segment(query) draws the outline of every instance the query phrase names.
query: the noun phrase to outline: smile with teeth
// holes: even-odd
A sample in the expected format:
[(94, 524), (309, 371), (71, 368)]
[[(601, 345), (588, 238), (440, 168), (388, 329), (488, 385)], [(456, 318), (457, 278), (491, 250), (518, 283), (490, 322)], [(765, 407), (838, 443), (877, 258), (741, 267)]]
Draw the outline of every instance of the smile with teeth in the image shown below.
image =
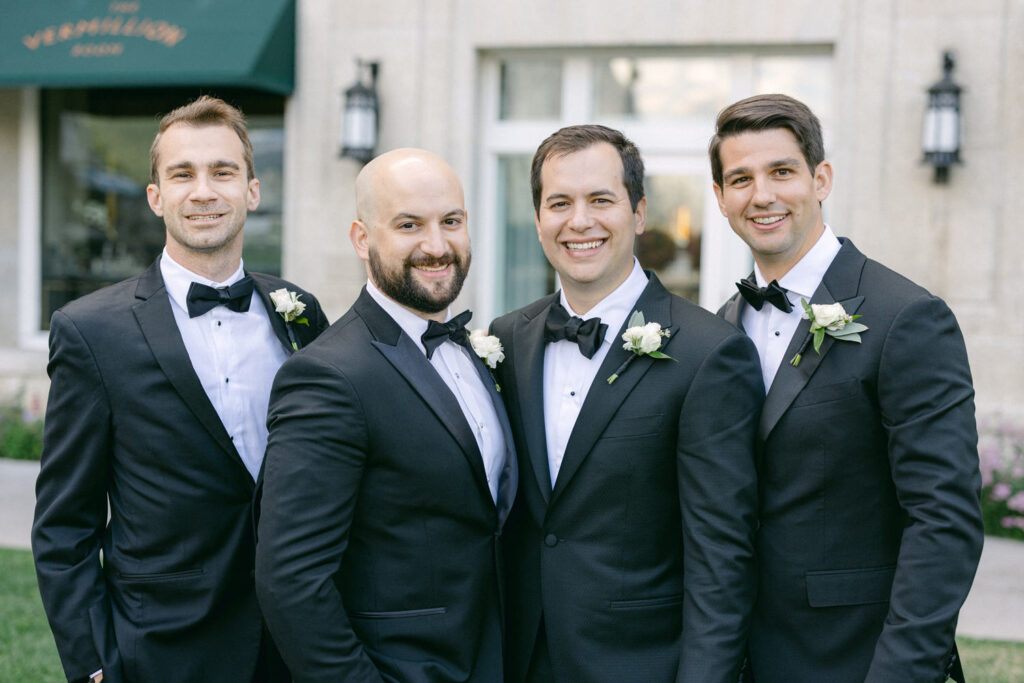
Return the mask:
[(415, 268), (429, 272), (439, 272), (447, 269), (449, 264), (437, 266), (430, 266), (420, 265), (414, 266)]
[(772, 225), (776, 223), (785, 219), (786, 215), (778, 215), (780, 216), (760, 217), (752, 218), (751, 220), (756, 223), (760, 225)]
[(201, 215), (189, 215), (185, 217), (190, 221), (195, 222), (205, 222), (214, 221), (222, 217), (224, 214), (203, 214)]
[(596, 248), (604, 243), (606, 241), (602, 239), (586, 242), (574, 243), (568, 242), (564, 244), (566, 248), (571, 251), (582, 251)]

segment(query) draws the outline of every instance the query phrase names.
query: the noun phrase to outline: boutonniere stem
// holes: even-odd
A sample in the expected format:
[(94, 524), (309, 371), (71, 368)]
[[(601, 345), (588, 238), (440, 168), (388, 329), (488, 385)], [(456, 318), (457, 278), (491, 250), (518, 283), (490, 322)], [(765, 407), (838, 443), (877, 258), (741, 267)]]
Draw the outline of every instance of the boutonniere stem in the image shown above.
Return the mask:
[(670, 337), (671, 332), (663, 329), (659, 323), (655, 322), (646, 323), (642, 311), (634, 311), (629, 320), (625, 331), (621, 338), (625, 342), (622, 349), (633, 352), (606, 381), (610, 386), (628, 367), (636, 358), (645, 355), (657, 359), (676, 360), (660, 350), (665, 340)]
[(861, 315), (849, 315), (840, 303), (827, 304), (821, 305), (808, 303), (805, 299), (801, 298), (801, 304), (803, 308), (802, 318), (810, 320), (811, 324), (806, 337), (790, 362), (794, 367), (798, 366), (808, 343), (812, 340), (815, 352), (820, 354), (820, 348), (825, 336), (830, 336), (839, 341), (846, 341), (861, 343), (860, 334), (870, 328), (862, 324), (855, 322)]
[(306, 308), (306, 304), (299, 301), (301, 294), (282, 288), (269, 293), (270, 298), (275, 307), (275, 311), (280, 314), (284, 321), (287, 334), (293, 350), (297, 351), (299, 346), (290, 323), (309, 325), (308, 318), (300, 317)]

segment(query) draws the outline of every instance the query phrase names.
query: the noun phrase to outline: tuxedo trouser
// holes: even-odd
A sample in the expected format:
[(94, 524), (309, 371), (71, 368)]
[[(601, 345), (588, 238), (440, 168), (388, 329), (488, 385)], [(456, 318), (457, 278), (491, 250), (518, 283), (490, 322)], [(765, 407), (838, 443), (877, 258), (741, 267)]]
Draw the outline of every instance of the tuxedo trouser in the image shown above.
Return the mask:
[(555, 682), (547, 641), (544, 619), (542, 615), (526, 678), (526, 683), (551, 683)]

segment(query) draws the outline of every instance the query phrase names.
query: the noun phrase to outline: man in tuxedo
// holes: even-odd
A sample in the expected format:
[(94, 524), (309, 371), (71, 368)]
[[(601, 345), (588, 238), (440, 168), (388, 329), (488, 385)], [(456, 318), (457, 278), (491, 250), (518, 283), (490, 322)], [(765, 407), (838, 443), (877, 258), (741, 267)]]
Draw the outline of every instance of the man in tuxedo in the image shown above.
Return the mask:
[(458, 295), (470, 265), (470, 244), (462, 186), (452, 169), (440, 158), (422, 150), (398, 149), (379, 156), (362, 170), (356, 181), (358, 219), (351, 224), (350, 237), (357, 254), (366, 262), (368, 282), (351, 309), (315, 343), (283, 364), (273, 386), (268, 423), (270, 427), (256, 563), (257, 591), (271, 630), (296, 681), (495, 682), (502, 677), (502, 620), (498, 541), (516, 490), (515, 455), (508, 423), (494, 379), (479, 355), (493, 348), (472, 347), (465, 328), (470, 312), (450, 317), (448, 308)]
[[(166, 225), (166, 245), (160, 257), (143, 274), (73, 301), (51, 317), (49, 374), (51, 381), (32, 542), (40, 590), (68, 681), (269, 681), (280, 673), (259, 612), (253, 584), (254, 544), (251, 501), (266, 442), (265, 418), (273, 375), (294, 347), (310, 342), (327, 323), (315, 297), (278, 278), (244, 271), (241, 260), (245, 216), (259, 204), (259, 182), (254, 176), (253, 151), (241, 112), (220, 100), (205, 96), (164, 116), (151, 150), (152, 183), (146, 188), (150, 207)], [(306, 306), (300, 320), (284, 321), (270, 295), (277, 290), (289, 290)]]
[[(508, 681), (667, 681), (736, 682), (754, 593), (753, 541), (756, 506), (754, 433), (763, 396), (755, 349), (746, 337), (708, 312), (668, 292), (653, 274), (642, 270), (633, 255), (636, 237), (646, 228), (643, 163), (636, 147), (619, 132), (596, 124), (560, 129), (541, 144), (533, 159), (531, 175), (536, 224), (542, 249), (558, 276), (563, 289), (496, 320), (491, 328), (504, 345), (507, 360), (497, 368), (520, 458), (520, 494), (505, 531), (509, 605), (507, 673)], [(637, 311), (649, 326), (641, 355), (624, 349), (622, 335)]]
[[(808, 107), (785, 95), (762, 95), (739, 101), (721, 112), (710, 148), (714, 187), (722, 213), (753, 253), (754, 271), (719, 313), (743, 329), (758, 347), (767, 395), (757, 432), (760, 451), (760, 525), (757, 537), (759, 588), (749, 642), (750, 667), (757, 683), (808, 681), (939, 681), (959, 670), (953, 641), (958, 612), (971, 586), (983, 542), (972, 382), (963, 339), (953, 314), (942, 300), (859, 252), (849, 240), (837, 238), (822, 219), (821, 205), (831, 190), (834, 170), (824, 158), (820, 124)], [(818, 350), (801, 300), (817, 305), (840, 304), (844, 310), (816, 309), (819, 324), (844, 312), (833, 325), (837, 338), (823, 332)], [(864, 326), (858, 338), (843, 335)]]

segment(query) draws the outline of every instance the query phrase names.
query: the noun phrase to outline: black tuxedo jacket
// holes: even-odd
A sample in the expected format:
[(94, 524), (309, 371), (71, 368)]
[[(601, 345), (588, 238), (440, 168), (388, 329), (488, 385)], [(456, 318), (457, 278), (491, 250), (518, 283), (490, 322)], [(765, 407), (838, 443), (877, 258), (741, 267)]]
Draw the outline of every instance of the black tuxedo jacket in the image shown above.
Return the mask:
[[(970, 588), (982, 546), (979, 473), (972, 384), (964, 343), (953, 314), (940, 299), (862, 254), (845, 239), (811, 303), (839, 303), (868, 327), (859, 344), (826, 337), (818, 354), (808, 345), (798, 366), (788, 363), (807, 337), (810, 321), (801, 321), (764, 404), (758, 435), (762, 450), (760, 527), (758, 535), (759, 589), (749, 646), (755, 682), (940, 681), (950, 657), (958, 611)], [(736, 295), (719, 313), (738, 326), (744, 302)]]
[[(250, 509), (254, 483), (193, 369), (177, 326), (156, 260), (143, 274), (73, 301), (56, 312), (51, 319), (49, 375), (51, 380), (32, 542), (41, 594), (68, 680), (82, 680), (102, 667), (105, 681), (253, 681), (263, 629), (251, 579), (255, 552)], [(254, 273), (255, 286), (285, 350), (292, 351), (281, 316), (275, 313), (268, 293), (282, 286), (302, 293), (310, 326), (293, 325), (299, 343), (309, 343), (327, 323), (315, 297), (278, 278)]]
[(755, 585), (753, 545), (756, 505), (754, 432), (764, 394), (756, 350), (747, 337), (699, 307), (668, 293), (652, 273), (649, 283), (634, 308), (672, 332), (662, 350), (677, 361), (637, 356), (612, 385), (606, 379), (631, 356), (620, 341), (622, 331), (609, 330), (612, 346), (593, 382), (572, 432), (554, 488), (550, 482), (543, 409), (544, 326), (548, 311), (559, 295), (551, 295), (496, 320), (491, 330), (501, 338), (507, 358), (497, 369), (520, 455), (520, 493), (504, 534), (508, 574), (508, 681), (524, 681), (542, 617), (553, 671), (557, 681), (667, 681), (736, 682), (741, 661)]
[(515, 494), (515, 455), (504, 409), (486, 365), (473, 356), (502, 423), (508, 450), (496, 505), (491, 497), (479, 448), (455, 397), (414, 342), (364, 290), (351, 309), (313, 344), (287, 361), (280, 370), (272, 392), (256, 565), (257, 592), (271, 631), (296, 681), (400, 681), (404, 682), (501, 681), (502, 647), (498, 538)]

